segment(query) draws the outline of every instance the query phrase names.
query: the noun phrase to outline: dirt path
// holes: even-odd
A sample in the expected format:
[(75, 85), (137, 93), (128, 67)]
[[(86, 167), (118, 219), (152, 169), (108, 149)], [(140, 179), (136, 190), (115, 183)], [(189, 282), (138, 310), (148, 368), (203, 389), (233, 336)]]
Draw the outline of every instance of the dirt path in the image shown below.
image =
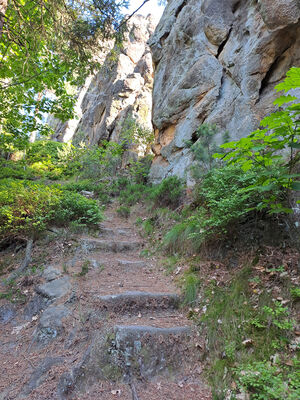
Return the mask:
[(210, 400), (211, 396), (201, 377), (202, 365), (201, 339), (179, 308), (180, 299), (178, 290), (169, 277), (165, 276), (155, 259), (145, 259), (139, 255), (145, 244), (136, 231), (133, 221), (120, 219), (111, 207), (105, 212), (106, 219), (98, 237), (86, 236), (79, 238), (77, 250), (64, 262), (56, 255), (51, 266), (45, 269), (40, 279), (30, 287), (25, 289), (31, 293), (31, 299), (25, 307), (15, 307), (3, 299), (0, 303), (0, 358), (2, 365), (0, 381), (0, 400), (17, 399), (96, 399), (111, 400), (115, 399), (150, 400), (162, 399), (171, 400)]

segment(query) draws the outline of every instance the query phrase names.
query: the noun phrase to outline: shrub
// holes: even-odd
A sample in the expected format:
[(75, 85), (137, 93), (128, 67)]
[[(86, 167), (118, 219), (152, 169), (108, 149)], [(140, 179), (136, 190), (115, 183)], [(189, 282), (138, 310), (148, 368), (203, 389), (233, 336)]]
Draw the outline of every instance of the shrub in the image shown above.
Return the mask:
[(103, 219), (103, 217), (98, 205), (97, 201), (92, 199), (88, 199), (81, 195), (77, 193), (69, 192), (62, 192), (60, 196), (59, 202), (56, 208), (55, 213), (55, 217), (52, 221), (59, 224), (67, 224), (71, 221), (76, 221), (80, 224), (91, 225), (95, 225)]
[(135, 204), (143, 198), (147, 192), (148, 191), (146, 186), (142, 184), (127, 184), (126, 188), (120, 193), (120, 203), (121, 203), (127, 206), (131, 206)]
[(181, 180), (176, 176), (172, 176), (165, 179), (158, 185), (153, 188), (150, 194), (150, 198), (154, 201), (155, 205), (163, 207), (164, 206), (174, 209), (178, 207), (180, 203), (181, 198), (183, 194), (183, 185)]
[(199, 226), (191, 221), (186, 221), (177, 224), (172, 227), (167, 233), (164, 238), (163, 243), (164, 247), (168, 252), (173, 253), (182, 253), (185, 251), (192, 251), (197, 250), (197, 246), (195, 246), (195, 241), (190, 241), (190, 235), (199, 232)]
[(32, 235), (45, 229), (47, 225), (55, 217), (55, 211), (58, 206), (60, 199), (60, 190), (39, 184), (36, 184), (24, 181), (15, 181), (11, 179), (5, 179), (0, 182), (0, 238), (8, 237)]
[(109, 202), (109, 198), (107, 185), (104, 183), (96, 183), (91, 180), (85, 179), (87, 180), (81, 180), (77, 182), (69, 182), (62, 185), (61, 188), (63, 191), (76, 192), (88, 191), (93, 192), (98, 198), (104, 204)]
[(295, 371), (291, 371), (286, 368), (281, 367), (277, 365), (273, 365), (269, 362), (264, 361), (262, 362), (255, 362), (244, 365), (236, 369), (238, 380), (238, 387), (242, 390), (248, 390), (251, 394), (251, 399), (256, 400), (263, 400), (267, 399), (280, 400), (284, 399), (289, 400), (295, 400), (300, 398), (300, 387), (299, 374)]
[(26, 162), (31, 165), (31, 164), (38, 163), (53, 165), (57, 165), (61, 163), (65, 157), (63, 156), (71, 152), (71, 147), (69, 144), (48, 140), (39, 140), (29, 144), (26, 153)]
[(131, 165), (129, 169), (129, 173), (133, 181), (138, 184), (145, 184), (147, 181), (152, 161), (153, 157), (152, 155), (148, 155), (144, 157), (135, 162), (131, 163)]
[[(267, 209), (270, 213), (293, 212), (288, 206), (288, 196), (289, 190), (300, 190), (299, 174), (295, 174), (295, 169), (300, 159), (300, 155), (299, 151), (300, 147), (300, 122), (299, 118), (300, 110), (299, 98), (290, 95), (282, 96), (275, 100), (274, 105), (278, 106), (279, 110), (269, 115), (260, 122), (263, 129), (259, 129), (253, 132), (248, 136), (237, 141), (224, 144), (220, 147), (228, 153), (226, 154), (216, 154), (215, 158), (221, 158), (231, 164), (235, 164), (245, 172), (253, 170), (257, 172), (256, 178), (251, 185), (245, 187), (245, 191), (260, 191), (264, 194), (263, 201), (256, 204), (256, 210)], [(276, 86), (277, 91), (283, 91), (287, 92), (291, 89), (300, 87), (300, 68), (292, 68), (287, 74), (285, 81)], [(286, 196), (280, 196), (280, 200), (276, 195), (279, 191)], [(289, 105), (282, 108), (285, 104)]]
[(28, 180), (33, 179), (36, 175), (35, 171), (21, 162), (7, 161), (3, 161), (0, 165), (0, 179), (9, 178), (20, 179), (24, 179)]
[(95, 200), (88, 199), (76, 193), (68, 192), (64, 192), (57, 187), (43, 185), (27, 181), (17, 181), (10, 179), (5, 179), (0, 181), (0, 239), (7, 238), (35, 236), (51, 224), (60, 224), (65, 225), (72, 221), (76, 221), (82, 224), (93, 225), (102, 220), (102, 214)]
[[(198, 231), (192, 235), (192, 240), (197, 240), (199, 244), (213, 236), (222, 237), (233, 225), (233, 223), (244, 223), (246, 218), (250, 218), (251, 213), (255, 210), (257, 204), (264, 200), (259, 189), (250, 191), (244, 191), (244, 188), (252, 185), (257, 177), (258, 169), (244, 172), (237, 166), (226, 166), (210, 171), (203, 179), (200, 185), (195, 188), (195, 201), (198, 206), (194, 215), (188, 219), (188, 223), (198, 227)], [(280, 193), (273, 193), (271, 194), (280, 196)]]

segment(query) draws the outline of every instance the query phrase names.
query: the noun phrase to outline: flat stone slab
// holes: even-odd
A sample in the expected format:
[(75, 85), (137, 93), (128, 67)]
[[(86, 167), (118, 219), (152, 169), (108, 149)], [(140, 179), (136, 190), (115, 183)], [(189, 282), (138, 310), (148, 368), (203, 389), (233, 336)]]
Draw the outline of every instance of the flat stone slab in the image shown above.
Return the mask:
[(134, 291), (130, 291), (119, 294), (100, 296), (96, 297), (99, 302), (99, 306), (104, 309), (115, 312), (120, 313), (128, 311), (151, 310), (159, 310), (174, 309), (178, 308), (180, 302), (180, 298), (177, 294), (163, 293), (154, 293)]
[(29, 380), (24, 386), (22, 391), (22, 395), (27, 396), (35, 389), (43, 383), (47, 377), (47, 374), (50, 369), (54, 366), (62, 363), (65, 360), (61, 357), (46, 357), (38, 366), (34, 371), (31, 376)]
[(37, 293), (49, 299), (53, 299), (62, 297), (70, 291), (72, 286), (71, 285), (70, 280), (68, 276), (64, 276), (64, 277), (57, 279), (51, 281), (37, 287), (36, 290)]
[(100, 250), (108, 252), (112, 252), (116, 253), (126, 251), (131, 251), (136, 250), (141, 246), (141, 242), (135, 241), (113, 241), (97, 239), (83, 239), (82, 241), (82, 245), (85, 251), (86, 250)]
[(48, 266), (43, 272), (42, 276), (45, 280), (50, 281), (51, 281), (58, 278), (62, 276), (62, 275), (61, 271), (58, 270), (51, 266)]
[(130, 370), (132, 374), (140, 378), (149, 379), (158, 375), (168, 375), (173, 374), (178, 370), (183, 367), (184, 363), (191, 355), (187, 345), (190, 340), (191, 331), (190, 327), (183, 326), (168, 328), (160, 328), (148, 326), (117, 326), (114, 328), (115, 336), (115, 344), (118, 355), (124, 365)]
[(134, 261), (122, 260), (118, 260), (118, 265), (127, 269), (138, 268), (144, 268), (148, 265), (143, 261)]

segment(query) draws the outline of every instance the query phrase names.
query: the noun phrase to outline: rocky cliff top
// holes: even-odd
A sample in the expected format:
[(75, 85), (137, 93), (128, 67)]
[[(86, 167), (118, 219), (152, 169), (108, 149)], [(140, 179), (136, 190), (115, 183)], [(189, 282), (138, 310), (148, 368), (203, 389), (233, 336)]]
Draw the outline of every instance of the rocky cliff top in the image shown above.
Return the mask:
[(135, 15), (128, 21), (128, 28), (122, 45), (116, 45), (107, 55), (99, 72), (94, 76), (89, 78), (79, 93), (77, 107), (79, 119), (55, 126), (57, 140), (66, 141), (71, 139), (82, 140), (92, 145), (98, 143), (102, 140), (109, 140), (118, 141), (121, 128), (123, 123), (128, 117), (132, 117), (147, 128), (152, 130), (151, 117), (153, 76), (152, 57), (147, 42), (154, 31), (156, 23), (155, 18), (150, 15), (146, 17), (139, 15)]

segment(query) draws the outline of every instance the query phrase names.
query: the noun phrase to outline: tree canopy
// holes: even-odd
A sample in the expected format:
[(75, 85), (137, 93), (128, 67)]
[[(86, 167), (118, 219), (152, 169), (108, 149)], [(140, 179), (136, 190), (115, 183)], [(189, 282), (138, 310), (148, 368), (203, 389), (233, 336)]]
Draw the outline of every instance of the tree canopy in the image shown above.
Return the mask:
[(35, 131), (40, 134), (49, 133), (42, 122), (44, 113), (50, 113), (64, 121), (72, 117), (73, 108), (75, 101), (74, 93), (68, 89), (73, 85), (78, 86), (83, 82), (86, 76), (96, 68), (97, 62), (95, 56), (109, 39), (119, 37), (123, 27), (121, 10), (128, 5), (127, 0), (13, 0), (7, 1), (3, 0), (0, 6), (0, 125), (1, 132), (0, 148), (5, 151), (15, 148), (23, 148), (26, 144), (29, 133)]

